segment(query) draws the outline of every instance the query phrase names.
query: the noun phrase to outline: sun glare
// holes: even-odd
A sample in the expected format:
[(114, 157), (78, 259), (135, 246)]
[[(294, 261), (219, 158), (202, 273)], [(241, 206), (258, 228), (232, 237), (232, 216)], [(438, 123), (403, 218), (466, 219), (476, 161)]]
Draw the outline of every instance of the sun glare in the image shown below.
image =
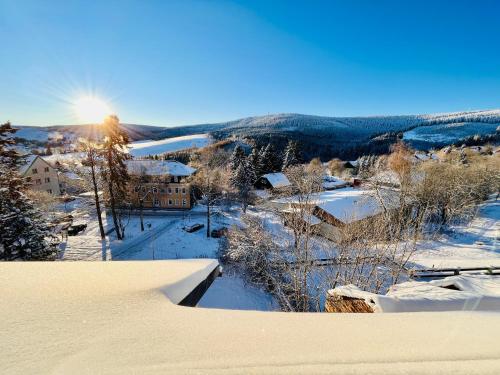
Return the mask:
[(105, 102), (98, 98), (93, 96), (86, 96), (78, 99), (74, 104), (74, 108), (77, 116), (80, 121), (87, 123), (101, 123), (105, 117), (111, 114), (111, 109)]

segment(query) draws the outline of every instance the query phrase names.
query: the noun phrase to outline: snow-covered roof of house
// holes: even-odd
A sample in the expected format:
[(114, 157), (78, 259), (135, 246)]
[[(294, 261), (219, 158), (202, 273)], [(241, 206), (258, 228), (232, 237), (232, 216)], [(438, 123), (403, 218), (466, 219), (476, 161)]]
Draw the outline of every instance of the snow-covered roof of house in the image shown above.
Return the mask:
[(327, 293), (362, 299), (373, 308), (375, 312), (408, 312), (431, 311), (460, 311), (467, 310), (500, 311), (500, 277), (485, 275), (457, 275), (435, 280), (429, 282), (413, 281), (406, 282), (392, 286), (385, 295), (380, 295), (363, 291), (353, 285), (342, 286), (329, 291)]
[[(247, 373), (253, 370), (257, 373), (331, 373), (338, 372), (360, 374), (372, 371), (381, 374), (397, 371), (411, 373), (431, 374), (444, 364), (446, 373), (498, 372), (498, 338), (500, 334), (500, 314), (465, 312), (405, 314), (316, 314), (245, 311), (185, 307), (175, 305), (186, 293), (205, 279), (211, 270), (212, 260), (198, 260), (103, 262), (0, 262), (0, 283), (2, 290), (0, 317), (2, 331), (0, 365), (4, 373), (32, 374), (36, 373), (165, 374), (210, 373)], [(28, 347), (37, 349), (30, 352), (29, 360), (21, 354)], [(333, 332), (343, 340), (332, 340)]]
[(273, 188), (278, 188), (290, 186), (291, 184), (286, 175), (280, 172), (276, 172), (278, 173), (271, 173), (265, 174), (260, 178), (265, 178), (271, 184)]
[[(367, 218), (373, 216), (382, 212), (382, 207), (372, 190), (357, 189), (349, 187), (312, 194), (308, 202), (315, 205), (340, 221), (345, 223), (349, 223)], [(390, 189), (380, 189), (380, 196), (388, 206), (393, 203), (390, 198), (398, 192)], [(280, 204), (286, 203), (291, 204), (301, 203), (297, 196), (292, 196), (278, 199), (272, 202)]]
[(157, 176), (167, 175), (174, 176), (190, 176), (197, 170), (193, 168), (177, 161), (163, 160), (127, 160), (126, 163), (128, 170), (130, 174), (140, 175)]
[(382, 207), (374, 196), (372, 191), (349, 188), (331, 191), (326, 191), (320, 194), (318, 198), (317, 206), (335, 218), (345, 223), (349, 223), (370, 217), (382, 212)]
[(37, 158), (39, 158), (45, 162), (49, 167), (54, 168), (48, 161), (41, 157), (42, 156), (37, 155), (29, 154), (31, 155), (27, 155), (24, 159), (24, 163), (19, 167), (19, 174), (24, 175)]

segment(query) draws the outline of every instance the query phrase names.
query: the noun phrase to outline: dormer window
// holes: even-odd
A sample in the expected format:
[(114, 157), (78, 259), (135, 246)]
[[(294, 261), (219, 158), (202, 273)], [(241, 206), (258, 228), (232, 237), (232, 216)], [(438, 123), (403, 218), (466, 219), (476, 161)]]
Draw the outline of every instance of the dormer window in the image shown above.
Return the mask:
[(37, 168), (33, 168), (32, 170), (32, 174), (37, 174), (38, 173)]

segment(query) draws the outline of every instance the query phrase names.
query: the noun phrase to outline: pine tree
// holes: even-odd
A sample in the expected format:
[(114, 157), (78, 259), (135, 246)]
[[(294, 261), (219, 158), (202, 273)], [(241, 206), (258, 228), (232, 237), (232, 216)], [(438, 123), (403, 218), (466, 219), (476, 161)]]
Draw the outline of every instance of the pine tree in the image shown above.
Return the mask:
[(253, 173), (253, 167), (248, 160), (244, 160), (234, 171), (231, 176), (230, 181), (231, 185), (235, 188), (242, 203), (243, 212), (246, 212), (246, 208), (247, 208), (251, 190), (255, 176)]
[(281, 162), (277, 156), (277, 154), (272, 144), (268, 142), (267, 146), (262, 149), (260, 153), (260, 159), (262, 162), (262, 174), (264, 174), (278, 171), (281, 167)]
[(253, 174), (255, 177), (253, 182), (254, 182), (263, 174), (263, 165), (259, 150), (257, 147), (254, 147), (248, 158), (249, 164), (251, 165)]
[(230, 169), (233, 171), (237, 169), (245, 160), (246, 159), (244, 150), (243, 149), (240, 145), (237, 145), (234, 149), (229, 162)]
[(18, 170), (23, 158), (10, 146), (14, 144), (11, 136), (18, 130), (12, 128), (9, 122), (0, 126), (0, 259), (9, 260), (44, 260), (54, 258), (56, 251), (56, 244), (48, 242), (53, 237), (42, 214), (24, 192), (27, 187), (26, 183), (20, 175)]
[(284, 154), (282, 168), (283, 171), (287, 168), (293, 165), (299, 164), (301, 160), (301, 158), (299, 148), (297, 142), (290, 140), (288, 143)]
[(103, 125), (105, 133), (105, 137), (102, 151), (104, 162), (102, 170), (102, 176), (106, 186), (108, 202), (111, 212), (116, 233), (118, 239), (123, 239), (124, 234), (120, 224), (120, 219), (117, 212), (117, 208), (124, 203), (127, 193), (127, 183), (130, 179), (125, 162), (129, 157), (126, 148), (129, 141), (127, 133), (120, 128), (119, 120), (117, 116), (113, 115), (106, 118)]

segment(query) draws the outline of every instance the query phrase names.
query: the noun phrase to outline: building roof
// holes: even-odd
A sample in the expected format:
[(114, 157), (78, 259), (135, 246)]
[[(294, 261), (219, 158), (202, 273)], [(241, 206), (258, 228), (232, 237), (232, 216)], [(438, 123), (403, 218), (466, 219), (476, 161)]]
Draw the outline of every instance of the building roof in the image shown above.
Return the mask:
[(175, 176), (190, 176), (197, 170), (193, 168), (177, 161), (151, 160), (127, 160), (126, 163), (129, 173), (137, 175), (160, 176), (166, 175)]
[[(374, 191), (370, 190), (357, 189), (349, 187), (313, 194), (310, 198), (310, 203), (315, 205), (338, 220), (344, 223), (349, 223), (367, 218), (373, 216), (382, 212), (382, 207), (375, 196)], [(388, 204), (391, 203), (389, 198), (397, 192), (389, 189), (381, 189), (382, 198), (386, 200)], [(292, 196), (275, 200), (276, 203), (300, 203), (296, 196)]]
[(282, 172), (278, 172), (276, 173), (271, 173), (265, 174), (260, 178), (265, 178), (271, 184), (273, 188), (278, 188), (290, 186), (291, 184), (285, 174), (281, 173)]
[(500, 279), (494, 276), (484, 275), (458, 275), (426, 282), (420, 281), (410, 281), (399, 284), (393, 285), (385, 295), (380, 295), (363, 291), (353, 285), (342, 286), (329, 291), (329, 294), (335, 294), (347, 297), (363, 299), (367, 303), (377, 312), (410, 312), (433, 311), (458, 311), (469, 310), (498, 311), (500, 307)]
[(39, 158), (49, 166), (49, 167), (54, 168), (48, 161), (41, 157), (42, 156), (37, 155), (29, 154), (31, 155), (27, 155), (24, 159), (25, 161), (19, 168), (19, 172), (22, 176), (23, 175), (27, 172), (32, 164)]
[[(479, 312), (368, 314), (286, 313), (196, 308), (175, 305), (186, 292), (207, 276), (212, 260), (199, 260), (104, 262), (0, 262), (0, 283), (2, 290), (0, 309), (1, 346), (0, 365), (3, 374), (44, 374), (48, 373), (81, 374), (155, 374), (230, 373), (287, 374), (320, 373), (380, 374), (395, 373), (497, 373), (500, 368), (498, 341), (500, 334), (500, 314)], [(29, 356), (22, 354), (32, 347)]]

